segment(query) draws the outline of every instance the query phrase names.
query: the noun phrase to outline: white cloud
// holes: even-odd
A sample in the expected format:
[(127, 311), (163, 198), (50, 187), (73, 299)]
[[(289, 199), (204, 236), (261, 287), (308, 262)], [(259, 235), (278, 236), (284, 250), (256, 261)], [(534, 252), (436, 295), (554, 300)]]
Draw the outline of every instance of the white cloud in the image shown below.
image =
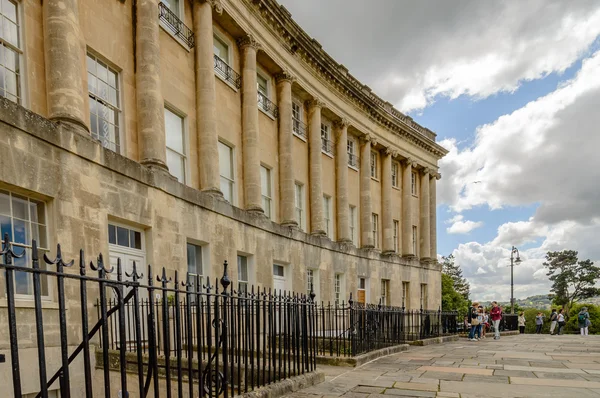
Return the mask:
[(544, 0), (489, 2), (466, 0), (457, 5), (449, 1), (401, 2), (394, 0), (379, 0), (377, 6), (358, 0), (302, 0), (279, 0), (292, 12), (293, 16), (308, 33), (316, 38), (335, 59), (349, 67), (351, 73), (373, 88), (379, 95), (406, 111), (422, 109), (433, 102), (437, 96), (456, 98), (463, 94), (479, 99), (501, 92), (513, 92), (523, 82), (541, 78), (553, 72), (562, 72), (582, 56), (600, 33), (600, 3), (594, 0), (582, 0), (575, 2), (565, 2), (558, 0)]
[(483, 226), (483, 222), (476, 222), (468, 220), (463, 221), (464, 215), (458, 214), (452, 218), (446, 221), (446, 223), (453, 224), (445, 230), (451, 234), (466, 234), (477, 228)]

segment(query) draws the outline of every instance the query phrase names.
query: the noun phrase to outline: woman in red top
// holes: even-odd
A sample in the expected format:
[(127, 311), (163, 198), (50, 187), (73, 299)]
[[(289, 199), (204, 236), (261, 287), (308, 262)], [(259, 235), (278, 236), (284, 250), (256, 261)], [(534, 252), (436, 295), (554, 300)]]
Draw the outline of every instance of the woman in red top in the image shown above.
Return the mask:
[(494, 328), (495, 334), (494, 340), (495, 339), (500, 339), (499, 326), (500, 321), (502, 318), (502, 310), (501, 308), (495, 300), (493, 303), (492, 301), (492, 308), (490, 313)]

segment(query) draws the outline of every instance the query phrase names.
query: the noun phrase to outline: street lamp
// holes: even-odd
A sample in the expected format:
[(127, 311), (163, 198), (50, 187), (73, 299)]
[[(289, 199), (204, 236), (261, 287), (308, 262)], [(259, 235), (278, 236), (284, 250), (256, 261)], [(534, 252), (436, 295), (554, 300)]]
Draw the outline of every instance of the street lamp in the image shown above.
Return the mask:
[[(511, 310), (511, 314), (514, 314), (514, 287), (513, 270), (514, 264), (518, 264), (522, 262), (521, 261), (518, 249), (512, 245), (510, 261), (511, 259)], [(516, 254), (516, 260), (514, 257), (515, 252)]]

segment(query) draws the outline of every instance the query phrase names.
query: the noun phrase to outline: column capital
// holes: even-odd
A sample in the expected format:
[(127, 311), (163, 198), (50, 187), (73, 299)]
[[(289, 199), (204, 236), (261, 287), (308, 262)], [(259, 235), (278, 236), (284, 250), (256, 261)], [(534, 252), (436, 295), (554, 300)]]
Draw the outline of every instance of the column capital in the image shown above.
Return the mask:
[(437, 172), (431, 174), (433, 178), (437, 179), (435, 180), (440, 180), (441, 178), (441, 174)]
[(336, 120), (334, 123), (334, 127), (341, 129), (349, 127), (351, 123), (350, 124), (350, 120), (344, 117), (343, 116), (340, 120)]
[(294, 83), (292, 82), (296, 81), (296, 77), (289, 72), (290, 71), (285, 69), (279, 73), (275, 75), (275, 79), (276, 83), (285, 82)]
[(323, 101), (319, 98), (316, 97), (312, 99), (307, 101), (306, 100), (306, 105), (310, 108), (322, 108), (326, 106), (325, 102)]
[(364, 143), (370, 142), (372, 147), (376, 146), (378, 142), (376, 137), (373, 135), (369, 133), (365, 133), (361, 138), (360, 136), (361, 141)]
[[(198, 3), (203, 3), (205, 2), (211, 5), (211, 6), (218, 15), (222, 14), (223, 10), (223, 6), (221, 0), (195, 0), (196, 1), (200, 2)], [(193, 2), (194, 0), (192, 0), (192, 4)]]
[(386, 147), (384, 151), (385, 155), (391, 155), (393, 159), (394, 158), (397, 157), (399, 153), (398, 151), (392, 148), (388, 147)]
[(253, 48), (258, 51), (261, 47), (260, 43), (256, 40), (255, 36), (251, 34), (247, 34), (247, 35), (237, 39), (237, 43), (241, 50), (242, 48), (249, 47)]
[(409, 157), (409, 158), (404, 159), (402, 162), (405, 166), (411, 165), (413, 168), (417, 166), (417, 162), (413, 159)]
[(422, 170), (422, 173), (423, 175), (432, 174), (432, 170), (426, 167), (425, 166)]

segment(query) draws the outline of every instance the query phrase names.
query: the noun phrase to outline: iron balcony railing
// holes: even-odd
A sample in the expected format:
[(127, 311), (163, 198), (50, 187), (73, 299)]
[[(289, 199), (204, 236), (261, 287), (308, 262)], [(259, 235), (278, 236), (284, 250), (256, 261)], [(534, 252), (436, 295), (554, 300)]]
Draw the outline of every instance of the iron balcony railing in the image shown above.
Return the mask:
[(359, 158), (358, 156), (354, 154), (348, 153), (348, 165), (355, 168), (358, 168), (359, 162)]
[(322, 143), (322, 151), (328, 154), (333, 155), (333, 143), (332, 141), (322, 137), (321, 139)]
[(262, 93), (259, 90), (258, 95), (258, 105), (260, 109), (274, 118), (278, 118), (278, 107), (269, 99)]
[(306, 130), (307, 130), (306, 126), (303, 122), (298, 119), (293, 117), (292, 119), (293, 125), (293, 132), (295, 135), (304, 139), (308, 139), (307, 138)]
[(194, 47), (195, 43), (194, 39), (194, 35), (191, 29), (190, 29), (179, 19), (177, 15), (170, 10), (164, 3), (160, 2), (159, 5), (159, 20), (163, 22), (172, 32), (176, 36), (184, 42), (190, 49)]
[(240, 89), (241, 87), (241, 76), (230, 67), (225, 61), (215, 54), (214, 57), (214, 68), (217, 74), (221, 77), (226, 81), (232, 84), (235, 88)]

